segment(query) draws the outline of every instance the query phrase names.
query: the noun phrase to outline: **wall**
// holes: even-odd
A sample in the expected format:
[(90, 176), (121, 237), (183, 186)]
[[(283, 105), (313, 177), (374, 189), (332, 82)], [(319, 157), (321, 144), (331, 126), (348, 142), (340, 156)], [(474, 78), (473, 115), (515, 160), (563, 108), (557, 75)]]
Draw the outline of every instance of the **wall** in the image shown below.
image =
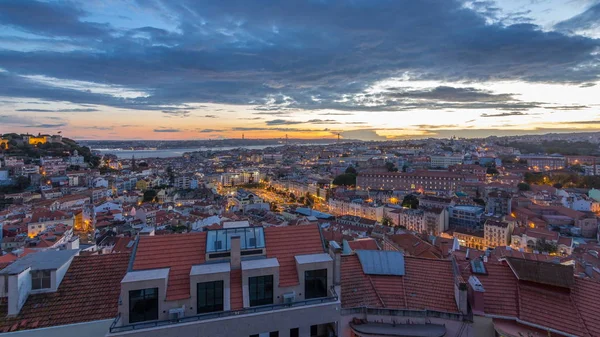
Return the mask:
[(104, 337), (109, 330), (109, 328), (113, 320), (109, 319), (110, 320), (103, 320), (80, 323), (68, 325), (64, 325), (52, 327), (27, 330), (5, 333), (1, 334), (4, 336), (11, 337), (54, 337), (75, 336), (98, 337)]
[(28, 268), (17, 275), (9, 275), (9, 288), (8, 311), (8, 315), (17, 315), (20, 310), (26, 301), (31, 290), (31, 268)]
[(300, 337), (308, 337), (311, 325), (332, 323), (340, 320), (340, 305), (339, 301), (337, 302), (277, 310), (278, 311), (235, 316), (199, 322), (185, 323), (137, 331), (125, 332), (117, 334), (108, 334), (107, 336), (150, 337), (175, 337), (179, 336), (194, 337), (244, 337), (269, 331), (280, 331), (279, 337), (289, 336), (289, 330), (293, 328), (300, 328)]
[(386, 315), (373, 315), (362, 313), (357, 313), (353, 314), (346, 314), (342, 315), (339, 324), (339, 337), (352, 337), (352, 331), (350, 324), (353, 318), (367, 319), (368, 322), (376, 322), (393, 324), (394, 322), (397, 324), (423, 324), (427, 323), (444, 325), (446, 329), (446, 333), (445, 336), (462, 337), (470, 337), (474, 336), (479, 337), (492, 336), (494, 335), (484, 335), (474, 334), (473, 324), (467, 322), (463, 331), (459, 334), (463, 322), (450, 319), (427, 317), (396, 316)]

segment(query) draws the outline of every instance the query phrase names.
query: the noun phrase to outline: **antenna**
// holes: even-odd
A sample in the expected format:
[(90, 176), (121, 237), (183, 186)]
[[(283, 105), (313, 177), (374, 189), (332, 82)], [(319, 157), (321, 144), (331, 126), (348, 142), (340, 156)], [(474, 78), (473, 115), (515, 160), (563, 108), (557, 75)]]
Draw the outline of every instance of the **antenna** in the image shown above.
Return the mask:
[(288, 145), (288, 134), (285, 135), (286, 139), (285, 144)]
[(338, 131), (337, 136), (337, 143), (341, 142), (340, 141), (341, 132), (340, 134)]

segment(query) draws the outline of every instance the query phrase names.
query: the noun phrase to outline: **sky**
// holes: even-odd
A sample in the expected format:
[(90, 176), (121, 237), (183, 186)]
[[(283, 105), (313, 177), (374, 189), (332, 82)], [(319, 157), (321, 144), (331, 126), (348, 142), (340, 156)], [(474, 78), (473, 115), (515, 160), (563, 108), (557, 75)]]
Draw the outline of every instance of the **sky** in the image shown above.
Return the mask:
[(77, 139), (209, 139), (238, 138), (336, 138), (376, 140), (434, 137), (472, 137), (600, 130), (600, 0), (224, 0), (214, 1), (192, 0), (0, 0), (0, 133), (58, 133)]

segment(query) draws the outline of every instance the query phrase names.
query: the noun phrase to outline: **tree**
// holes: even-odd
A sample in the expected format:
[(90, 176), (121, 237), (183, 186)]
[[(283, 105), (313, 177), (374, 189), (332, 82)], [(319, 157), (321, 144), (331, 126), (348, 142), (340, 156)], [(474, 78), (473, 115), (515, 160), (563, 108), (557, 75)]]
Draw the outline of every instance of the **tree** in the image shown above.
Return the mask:
[(30, 180), (28, 177), (24, 176), (20, 176), (16, 179), (15, 183), (16, 187), (20, 190), (24, 190), (30, 186)]
[(349, 166), (345, 171), (345, 174), (350, 174), (357, 175), (357, 171), (356, 170), (353, 166)]
[(555, 253), (556, 253), (558, 249), (556, 244), (552, 242), (547, 241), (544, 237), (536, 241), (535, 249), (540, 252)]
[(383, 218), (382, 216), (381, 224), (385, 226), (393, 226), (393, 222), (391, 218), (386, 214), (384, 214)]
[(530, 185), (526, 183), (519, 183), (517, 186), (519, 191), (530, 191), (531, 189)]
[(486, 173), (489, 175), (498, 175), (499, 173), (499, 171), (494, 167), (488, 167)]
[(553, 183), (553, 187), (557, 189), (561, 189), (563, 188), (563, 184), (559, 183), (555, 183), (554, 185)]
[(166, 170), (167, 175), (169, 180), (169, 184), (172, 185), (174, 185), (175, 179), (175, 175), (172, 167), (170, 166), (168, 166)]
[(356, 175), (354, 174), (349, 173), (345, 173), (340, 175), (339, 175), (333, 180), (333, 184), (335, 185), (342, 186), (355, 186), (356, 184)]
[(156, 200), (157, 195), (157, 191), (152, 189), (151, 189), (144, 191), (143, 200), (145, 202), (155, 202)]
[(402, 206), (406, 208), (417, 209), (419, 205), (419, 200), (417, 196), (412, 194), (409, 194), (404, 197), (402, 204)]
[(396, 167), (395, 166), (392, 162), (386, 162), (386, 164), (385, 165), (388, 172), (398, 172), (398, 168)]

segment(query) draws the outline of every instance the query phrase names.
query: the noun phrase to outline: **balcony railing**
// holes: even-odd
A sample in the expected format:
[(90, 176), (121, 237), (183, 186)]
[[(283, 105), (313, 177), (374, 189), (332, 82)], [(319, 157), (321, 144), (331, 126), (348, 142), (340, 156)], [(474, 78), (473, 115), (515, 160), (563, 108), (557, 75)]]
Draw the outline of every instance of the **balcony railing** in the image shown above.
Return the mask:
[(255, 313), (271, 312), (283, 309), (293, 308), (313, 305), (327, 303), (338, 302), (338, 297), (335, 291), (331, 290), (331, 296), (288, 303), (268, 305), (252, 307), (233, 311), (223, 311), (203, 314), (174, 319), (139, 323), (123, 325), (118, 325), (122, 315), (119, 313), (109, 328), (110, 333), (119, 333), (129, 331), (140, 330), (183, 323), (187, 323), (215, 319), (224, 318)]
[(472, 321), (473, 317), (472, 313), (467, 314), (453, 313), (431, 310), (422, 310), (400, 309), (374, 308), (359, 307), (357, 308), (348, 308), (340, 310), (342, 315), (361, 314), (365, 315), (388, 316), (418, 318), (437, 318), (456, 321)]

